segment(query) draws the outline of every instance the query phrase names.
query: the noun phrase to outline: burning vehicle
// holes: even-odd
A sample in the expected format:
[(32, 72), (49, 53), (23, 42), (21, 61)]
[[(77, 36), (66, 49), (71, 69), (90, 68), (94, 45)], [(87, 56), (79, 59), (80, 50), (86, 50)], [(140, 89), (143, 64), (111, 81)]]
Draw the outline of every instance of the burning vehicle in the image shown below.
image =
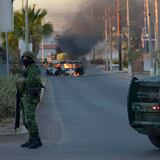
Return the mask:
[(63, 76), (80, 76), (84, 74), (84, 69), (83, 64), (79, 61), (55, 61), (52, 63), (50, 63), (46, 69), (46, 74), (48, 75)]
[(52, 76), (53, 75), (57, 75), (60, 69), (61, 63), (62, 62), (56, 61), (55, 60), (49, 63), (45, 66), (44, 66), (46, 69), (46, 74)]
[(63, 64), (63, 65), (65, 72), (64, 74), (67, 75), (76, 76), (80, 76), (84, 74), (84, 69), (83, 64), (79, 61), (68, 61)]

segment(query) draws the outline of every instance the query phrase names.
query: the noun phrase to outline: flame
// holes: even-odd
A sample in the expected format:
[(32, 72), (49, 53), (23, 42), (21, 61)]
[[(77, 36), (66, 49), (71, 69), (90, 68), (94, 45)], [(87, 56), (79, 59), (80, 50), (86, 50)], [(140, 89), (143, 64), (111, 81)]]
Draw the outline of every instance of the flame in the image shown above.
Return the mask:
[(80, 76), (80, 74), (75, 72), (74, 71), (74, 75), (72, 76), (76, 77)]

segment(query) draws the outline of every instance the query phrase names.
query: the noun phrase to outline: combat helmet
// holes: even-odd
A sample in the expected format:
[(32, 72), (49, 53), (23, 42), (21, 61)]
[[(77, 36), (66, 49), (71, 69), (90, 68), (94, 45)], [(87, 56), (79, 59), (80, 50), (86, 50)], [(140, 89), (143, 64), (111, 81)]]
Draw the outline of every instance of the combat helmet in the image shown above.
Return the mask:
[(29, 57), (32, 58), (33, 61), (36, 61), (36, 56), (32, 53), (34, 52), (26, 51), (25, 51), (22, 56), (22, 60), (24, 56), (25, 57)]

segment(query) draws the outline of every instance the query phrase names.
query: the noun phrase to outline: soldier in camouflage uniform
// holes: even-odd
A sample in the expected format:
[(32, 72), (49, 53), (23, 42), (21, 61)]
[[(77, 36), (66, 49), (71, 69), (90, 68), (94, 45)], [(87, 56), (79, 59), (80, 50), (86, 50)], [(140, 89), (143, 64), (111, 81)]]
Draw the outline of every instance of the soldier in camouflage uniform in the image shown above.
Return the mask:
[(17, 85), (19, 89), (20, 93), (21, 101), (21, 107), (23, 115), (23, 121), (24, 125), (28, 131), (29, 133), (29, 140), (25, 143), (20, 146), (23, 147), (27, 147), (31, 149), (34, 149), (41, 146), (42, 144), (39, 135), (39, 133), (37, 125), (35, 118), (35, 114), (36, 108), (40, 100), (40, 93), (42, 85), (40, 77), (40, 69), (35, 64), (35, 58), (32, 52), (31, 52), (28, 51), (24, 53), (22, 57), (22, 61), (24, 66), (24, 69), (20, 75), (19, 81), (18, 81)]

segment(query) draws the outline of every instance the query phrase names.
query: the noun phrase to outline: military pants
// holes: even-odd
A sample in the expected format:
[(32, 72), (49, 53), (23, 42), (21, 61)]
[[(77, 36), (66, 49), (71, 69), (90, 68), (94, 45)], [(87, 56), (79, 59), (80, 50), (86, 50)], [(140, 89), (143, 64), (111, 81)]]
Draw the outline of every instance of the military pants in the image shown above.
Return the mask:
[(35, 114), (37, 106), (39, 102), (39, 97), (34, 97), (34, 98), (30, 96), (26, 96), (21, 98), (22, 105), (23, 121), (24, 126), (25, 126), (29, 133), (29, 139), (32, 141), (40, 140), (38, 128), (36, 121)]

